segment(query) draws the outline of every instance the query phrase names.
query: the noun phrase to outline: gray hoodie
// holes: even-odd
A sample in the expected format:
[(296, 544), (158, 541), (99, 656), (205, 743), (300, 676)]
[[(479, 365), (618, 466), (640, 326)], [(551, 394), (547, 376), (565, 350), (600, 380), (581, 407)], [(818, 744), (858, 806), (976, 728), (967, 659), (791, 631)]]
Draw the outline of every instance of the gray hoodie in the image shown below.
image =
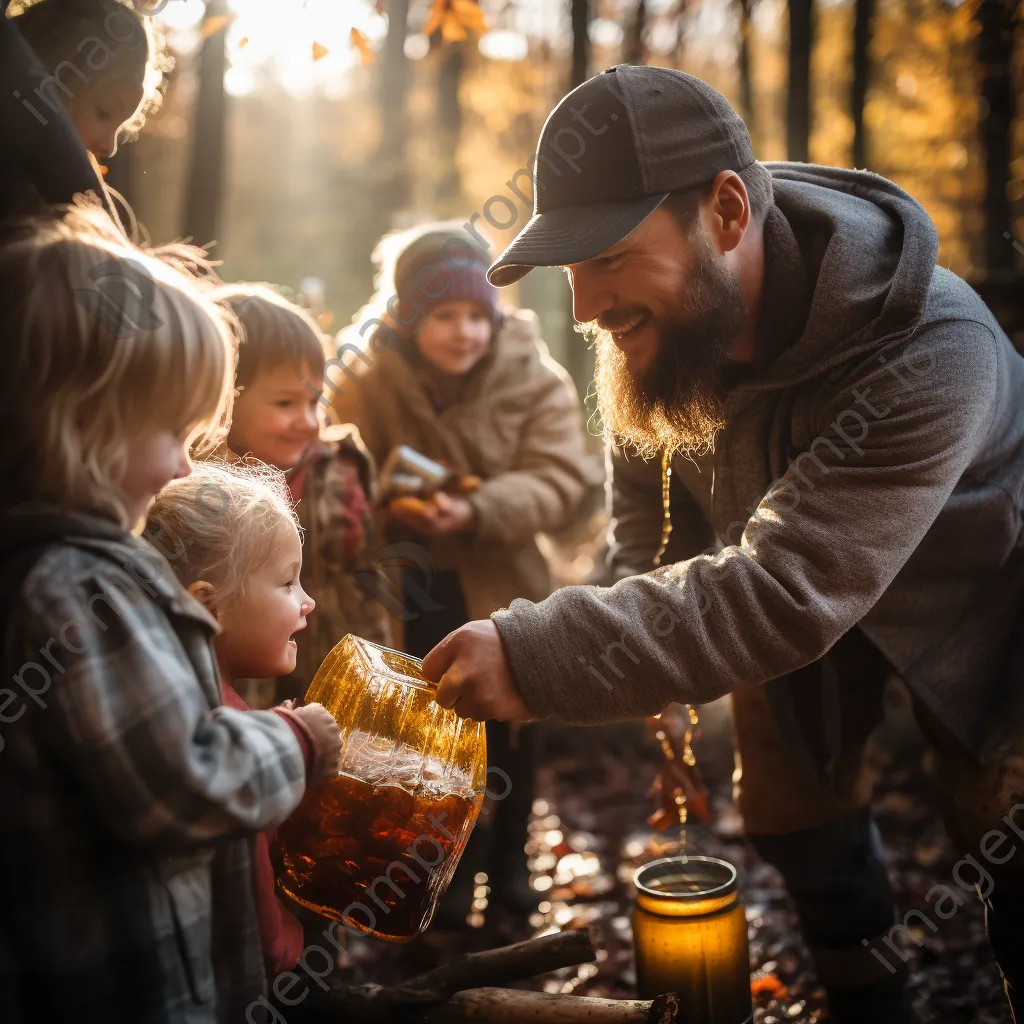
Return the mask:
[(776, 206), (766, 221), (766, 279), (758, 348), (769, 356), (728, 393), (726, 425), (708, 458), (674, 463), (672, 558), (652, 571), (661, 524), (660, 465), (614, 453), (612, 559), (622, 580), (609, 588), (572, 586), (537, 604), (519, 600), (493, 616), (523, 698), (537, 714), (576, 723), (593, 723), (653, 714), (672, 701), (700, 704), (740, 688), (779, 678), (820, 658), (846, 632), (859, 626), (934, 713), (976, 754), (989, 759), (1020, 722), (1024, 689), (1001, 661), (1024, 587), (1019, 547), (1024, 479), (1024, 363), (977, 295), (958, 277), (936, 265), (937, 233), (923, 207), (892, 183), (871, 173), (795, 164), (772, 164)]

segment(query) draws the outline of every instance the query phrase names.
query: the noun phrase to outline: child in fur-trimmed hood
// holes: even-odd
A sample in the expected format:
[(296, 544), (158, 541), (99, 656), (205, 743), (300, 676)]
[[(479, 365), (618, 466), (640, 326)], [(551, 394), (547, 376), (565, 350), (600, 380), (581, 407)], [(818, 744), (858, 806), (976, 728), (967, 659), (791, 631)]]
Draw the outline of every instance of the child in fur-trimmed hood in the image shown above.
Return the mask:
[[(424, 554), (420, 567), (403, 570), (402, 649), (420, 658), (453, 629), (505, 607), (517, 596), (539, 601), (553, 590), (552, 576), (537, 537), (567, 526), (604, 479), (600, 460), (587, 453), (579, 401), (567, 372), (549, 356), (532, 311), (497, 309), (496, 290), (486, 282), (487, 256), (458, 224), (434, 223), (384, 238), (376, 254), (381, 266), (378, 295), (358, 321), (364, 348), (344, 365), (344, 375), (329, 385), (335, 419), (356, 424), (373, 457), (381, 463), (396, 447), (406, 445), (464, 475), (479, 477), (482, 484), (469, 494), (440, 494), (417, 510), (389, 504), (380, 513), (389, 540), (416, 544)], [(531, 731), (527, 730), (514, 742), (506, 726), (488, 723), (490, 790), (505, 794), (490, 830), (480, 829), (461, 866), (445, 908), (455, 920), (468, 912), (473, 871), (486, 870), (492, 881), (492, 902), (505, 900), (521, 911), (530, 904), (523, 849), (532, 799)], [(487, 839), (491, 856), (474, 865)]]

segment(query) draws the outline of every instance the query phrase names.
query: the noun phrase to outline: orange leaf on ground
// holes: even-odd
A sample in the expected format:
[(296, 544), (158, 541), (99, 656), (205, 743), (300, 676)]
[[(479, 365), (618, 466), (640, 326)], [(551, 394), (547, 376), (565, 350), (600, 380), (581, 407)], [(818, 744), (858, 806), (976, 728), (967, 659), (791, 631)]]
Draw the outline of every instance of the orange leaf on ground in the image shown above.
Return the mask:
[(238, 49), (244, 48), (249, 42), (249, 36), (243, 36), (239, 41), (237, 45)]
[(751, 995), (755, 998), (764, 993), (768, 993), (770, 998), (780, 1000), (790, 1000), (790, 995), (786, 986), (774, 972), (751, 978)]
[(330, 51), (329, 49), (315, 40), (312, 45), (312, 58), (315, 63), (327, 55)]

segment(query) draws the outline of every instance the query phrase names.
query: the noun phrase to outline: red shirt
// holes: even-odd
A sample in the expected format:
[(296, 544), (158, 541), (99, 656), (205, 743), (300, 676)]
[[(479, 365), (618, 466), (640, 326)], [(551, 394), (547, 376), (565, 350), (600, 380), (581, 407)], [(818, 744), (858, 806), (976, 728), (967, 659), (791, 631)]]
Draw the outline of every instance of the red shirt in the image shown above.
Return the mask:
[[(270, 844), (275, 838), (275, 829), (255, 835), (255, 859), (257, 913), (264, 959), (270, 977), (294, 967), (304, 948), (303, 930), (301, 924), (287, 909), (276, 894), (274, 874), (269, 854)], [(308, 775), (313, 759), (313, 749), (309, 738), (295, 719), (286, 713), (282, 715), (292, 728), (302, 748)], [(221, 695), (225, 706), (241, 711), (252, 710), (230, 685), (221, 680)]]

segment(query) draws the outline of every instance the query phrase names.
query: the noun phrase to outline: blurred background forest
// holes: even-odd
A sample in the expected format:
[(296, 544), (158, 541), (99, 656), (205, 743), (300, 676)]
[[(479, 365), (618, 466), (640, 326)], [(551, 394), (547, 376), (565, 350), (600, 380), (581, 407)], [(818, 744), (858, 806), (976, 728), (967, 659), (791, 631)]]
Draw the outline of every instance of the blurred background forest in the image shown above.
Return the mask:
[[(163, 107), (138, 139), (111, 159), (108, 180), (126, 196), (154, 244), (186, 236), (213, 247), (225, 278), (274, 281), (298, 293), (331, 331), (347, 325), (372, 292), (371, 250), (382, 232), (436, 216), (468, 218), (473, 212), (500, 248), (529, 217), (531, 182), (525, 169), (546, 114), (568, 89), (611, 64), (641, 62), (679, 68), (712, 82), (747, 120), (759, 158), (803, 160), (873, 170), (896, 181), (924, 204), (939, 227), (940, 262), (982, 288), (1017, 289), (1024, 266), (1024, 55), (1021, 0), (440, 0), (167, 0), (158, 16), (174, 59)], [(531, 273), (508, 299), (538, 310), (550, 348), (586, 392), (591, 378), (590, 355), (572, 329), (568, 289), (560, 271)]]

